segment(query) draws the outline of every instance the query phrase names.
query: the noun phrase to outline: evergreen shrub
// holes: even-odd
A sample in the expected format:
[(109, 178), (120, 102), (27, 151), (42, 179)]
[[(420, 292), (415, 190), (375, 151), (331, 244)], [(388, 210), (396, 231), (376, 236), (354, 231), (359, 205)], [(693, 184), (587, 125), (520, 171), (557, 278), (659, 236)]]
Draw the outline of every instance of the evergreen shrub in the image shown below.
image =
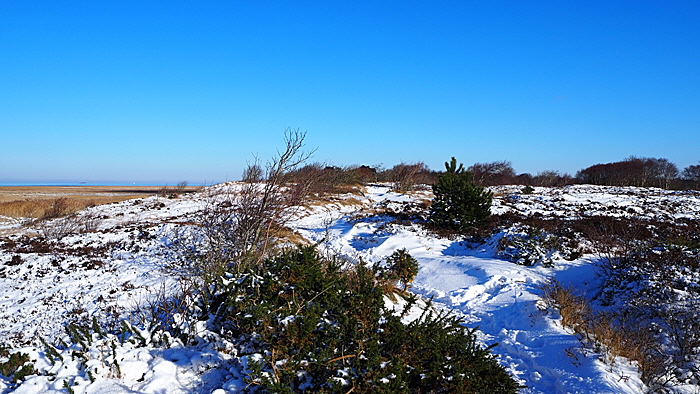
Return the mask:
[(403, 290), (405, 291), (418, 273), (419, 265), (417, 260), (409, 254), (407, 250), (403, 248), (394, 251), (391, 255), (386, 258), (386, 270), (384, 274), (386, 280), (393, 282), (401, 282), (403, 285)]
[(462, 164), (457, 165), (457, 160), (453, 157), (451, 161), (445, 163), (446, 172), (439, 176), (437, 184), (433, 185), (434, 198), (430, 211), (429, 222), (437, 227), (462, 231), (483, 223), (490, 215), (490, 208), (492, 200), (492, 193), (474, 184), (471, 172), (465, 171)]
[(475, 329), (468, 329), (459, 318), (449, 313), (437, 313), (428, 305), (420, 316), (409, 322), (408, 315), (416, 312), (417, 298), (409, 295), (401, 313), (386, 308), (379, 266), (369, 267), (363, 264), (349, 265), (345, 262), (322, 257), (311, 247), (301, 247), (265, 261), (266, 269), (261, 273), (240, 273), (228, 278), (226, 288), (210, 306), (216, 328), (227, 339), (237, 343), (239, 360), (244, 368), (248, 385), (246, 392), (266, 393), (516, 393), (519, 386), (490, 353), (476, 342)]

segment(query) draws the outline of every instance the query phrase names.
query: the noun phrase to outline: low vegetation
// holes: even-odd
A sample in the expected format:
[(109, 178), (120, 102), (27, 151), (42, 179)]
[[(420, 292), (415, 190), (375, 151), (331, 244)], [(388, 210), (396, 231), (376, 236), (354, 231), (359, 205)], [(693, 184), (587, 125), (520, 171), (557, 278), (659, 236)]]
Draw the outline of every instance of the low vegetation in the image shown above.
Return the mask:
[(93, 196), (88, 197), (62, 197), (51, 199), (27, 199), (19, 201), (0, 202), (0, 215), (15, 218), (27, 218), (43, 220), (66, 216), (88, 207), (100, 204), (119, 201), (113, 197), (101, 199)]
[(700, 383), (697, 363), (700, 357), (700, 227), (693, 220), (677, 220), (673, 222), (597, 216), (566, 220), (511, 216), (495, 217), (490, 223), (510, 228), (500, 239), (498, 248), (500, 256), (519, 264), (551, 266), (557, 262), (549, 258), (555, 252), (559, 258), (577, 257), (582, 249), (588, 248), (587, 252), (597, 254), (597, 268), (603, 282), (594, 298), (588, 299), (575, 288), (552, 280), (541, 286), (543, 297), (548, 306), (558, 309), (562, 324), (576, 334), (584, 347), (602, 355), (605, 362), (614, 364), (619, 356), (628, 359), (638, 367), (643, 380), (653, 392), (665, 392), (672, 387), (685, 384), (696, 385)]

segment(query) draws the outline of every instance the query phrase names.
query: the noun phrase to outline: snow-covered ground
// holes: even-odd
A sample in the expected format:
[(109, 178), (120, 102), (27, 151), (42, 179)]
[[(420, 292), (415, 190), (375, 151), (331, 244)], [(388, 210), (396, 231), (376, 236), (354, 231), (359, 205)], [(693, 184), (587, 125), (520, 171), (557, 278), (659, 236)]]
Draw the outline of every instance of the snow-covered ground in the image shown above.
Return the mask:
[[(138, 310), (175, 289), (176, 281), (163, 270), (174, 229), (190, 221), (215, 192), (233, 185), (219, 185), (177, 198), (151, 197), (90, 208), (80, 213), (88, 218), (66, 225), (60, 219), (38, 226), (23, 226), (19, 220), (0, 220), (0, 228), (6, 235), (0, 237), (0, 344), (29, 354), (39, 372), (15, 387), (8, 379), (0, 378), (0, 392), (33, 393), (67, 392), (66, 384), (74, 393), (232, 393), (244, 387), (243, 370), (228, 361), (236, 357), (236, 350), (200, 329), (205, 340), (185, 345), (172, 338), (168, 347), (141, 341), (133, 343), (111, 334), (89, 339), (95, 343), (82, 353), (85, 360), (82, 364), (65, 350), (62, 361), (48, 354), (39, 337), (51, 342), (64, 336), (67, 322), (98, 320), (105, 323), (125, 316), (138, 323)], [(562, 326), (556, 312), (542, 308), (538, 286), (550, 277), (583, 290), (594, 288), (598, 279), (592, 263), (596, 256), (585, 255), (573, 261), (558, 260), (552, 269), (538, 265), (527, 267), (496, 258), (496, 246), (493, 241), (475, 248), (462, 240), (438, 237), (412, 221), (399, 221), (387, 213), (411, 210), (433, 197), (427, 190), (403, 194), (392, 192), (385, 185), (366, 186), (360, 194), (347, 195), (305, 208), (291, 225), (299, 234), (322, 249), (367, 262), (377, 262), (397, 249), (406, 248), (421, 264), (411, 291), (427, 298), (432, 297), (437, 307), (450, 309), (464, 317), (469, 326), (478, 326), (483, 345), (500, 344), (492, 349), (513, 376), (526, 386), (522, 393), (641, 393), (645, 388), (635, 367), (622, 360), (611, 366), (600, 361), (597, 354), (582, 348), (577, 338)], [(494, 187), (493, 213), (515, 212), (569, 218), (591, 215), (642, 217), (664, 220), (700, 218), (700, 194), (696, 192), (674, 192), (657, 189), (619, 188), (579, 185), (560, 188), (536, 188), (533, 194), (521, 194), (518, 186)], [(700, 387), (684, 387), (679, 392), (697, 392)]]

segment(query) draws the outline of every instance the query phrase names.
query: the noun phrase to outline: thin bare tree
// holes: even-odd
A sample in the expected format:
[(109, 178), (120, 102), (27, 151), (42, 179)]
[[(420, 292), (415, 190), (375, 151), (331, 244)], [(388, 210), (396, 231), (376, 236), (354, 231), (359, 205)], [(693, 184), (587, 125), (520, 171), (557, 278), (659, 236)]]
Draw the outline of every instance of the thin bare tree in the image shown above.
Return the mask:
[[(286, 129), (284, 139), (285, 145), (265, 166), (264, 178), (259, 182), (247, 182), (227, 185), (226, 187), (213, 189), (216, 193), (210, 195), (190, 226), (177, 231), (172, 242), (175, 252), (174, 267), (185, 274), (201, 277), (205, 282), (209, 282), (229, 270), (239, 271), (254, 267), (268, 254), (271, 244), (297, 212), (304, 202), (309, 190), (311, 179), (292, 183), (285, 183), (285, 174), (306, 162), (315, 151), (303, 151), (305, 134), (297, 130)], [(245, 173), (253, 175), (261, 168), (257, 158)]]

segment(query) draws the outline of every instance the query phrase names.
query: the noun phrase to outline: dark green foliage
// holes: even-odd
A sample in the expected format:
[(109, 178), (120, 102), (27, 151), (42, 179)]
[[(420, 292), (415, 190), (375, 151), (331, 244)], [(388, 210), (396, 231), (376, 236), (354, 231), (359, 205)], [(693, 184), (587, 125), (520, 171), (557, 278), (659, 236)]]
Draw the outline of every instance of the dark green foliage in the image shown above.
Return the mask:
[[(270, 393), (453, 393), (516, 393), (518, 386), (491, 354), (476, 343), (474, 330), (464, 327), (460, 319), (450, 314), (434, 314), (429, 306), (421, 317), (407, 324), (402, 321), (418, 301), (412, 296), (401, 314), (386, 310), (378, 267), (368, 267), (361, 263), (348, 268), (345, 263), (320, 257), (313, 247), (301, 247), (266, 261), (262, 274), (244, 273), (230, 278), (226, 290), (219, 295), (210, 306), (216, 317), (215, 329), (230, 340), (237, 342), (241, 359), (247, 363), (248, 391)], [(413, 266), (404, 254), (398, 265)], [(406, 281), (411, 272), (410, 268), (402, 275)]]
[(531, 194), (533, 193), (535, 189), (531, 186), (529, 185), (527, 185), (521, 189), (521, 193), (524, 194)]
[(41, 337), (39, 337), (40, 340), (44, 347), (46, 356), (51, 364), (54, 365), (57, 360), (63, 361), (63, 359), (61, 355), (60, 355), (55, 347), (49, 344)]
[(70, 385), (67, 380), (64, 380), (63, 382), (63, 386), (66, 391), (70, 394), (74, 394), (74, 391)]
[(396, 250), (386, 259), (386, 270), (384, 273), (385, 279), (391, 282), (402, 282), (404, 287), (403, 290), (405, 291), (418, 273), (419, 265), (417, 260), (411, 256), (405, 248)]
[(453, 157), (451, 161), (445, 163), (446, 172), (440, 175), (437, 184), (433, 185), (434, 197), (430, 212), (429, 222), (440, 228), (444, 228), (463, 231), (482, 223), (490, 216), (490, 208), (493, 194), (482, 187), (476, 186), (472, 180), (472, 173), (464, 170), (462, 163), (457, 166), (457, 160)]
[(29, 356), (24, 353), (17, 352), (11, 354), (6, 362), (0, 364), (0, 374), (6, 377), (11, 377), (13, 382), (16, 382), (22, 380), (27, 376), (36, 374), (33, 364), (29, 363)]

